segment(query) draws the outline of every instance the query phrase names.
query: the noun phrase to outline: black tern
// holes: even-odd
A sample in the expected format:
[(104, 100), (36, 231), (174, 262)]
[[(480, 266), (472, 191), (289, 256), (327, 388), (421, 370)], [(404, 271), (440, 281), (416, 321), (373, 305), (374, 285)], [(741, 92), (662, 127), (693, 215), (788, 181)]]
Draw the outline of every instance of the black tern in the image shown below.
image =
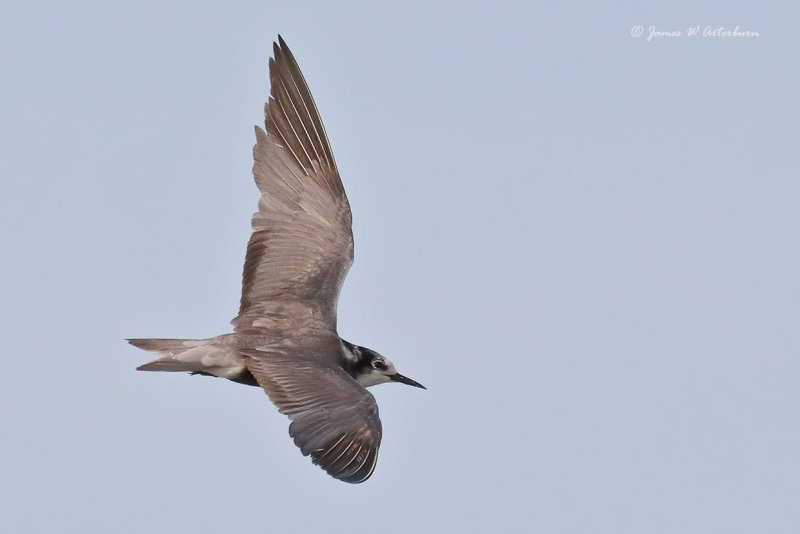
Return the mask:
[(253, 232), (247, 246), (239, 314), (231, 321), (235, 332), (206, 339), (128, 339), (132, 345), (157, 354), (159, 358), (137, 368), (146, 371), (180, 371), (223, 378), (264, 389), (273, 403), (290, 419), (289, 433), (300, 450), (333, 477), (349, 483), (363, 483), (374, 472), (382, 433), (377, 404), (367, 387), (392, 381), (425, 389), (421, 384), (398, 373), (389, 359), (372, 350), (345, 341), (337, 334), (337, 304), (341, 286), (354, 257), (350, 208), (324, 128), (304, 77), (284, 40), (279, 36), (269, 63), (271, 91), (265, 107), (265, 130), (256, 126), (253, 175), (261, 195), (258, 208), (252, 219)]

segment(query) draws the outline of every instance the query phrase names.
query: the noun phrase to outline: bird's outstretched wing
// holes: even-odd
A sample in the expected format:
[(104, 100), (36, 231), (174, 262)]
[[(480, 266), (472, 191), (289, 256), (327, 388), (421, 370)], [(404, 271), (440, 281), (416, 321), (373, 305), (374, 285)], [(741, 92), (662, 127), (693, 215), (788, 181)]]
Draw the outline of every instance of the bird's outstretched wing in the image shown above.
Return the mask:
[(265, 107), (265, 131), (257, 127), (253, 174), (261, 195), (258, 211), (252, 218), (253, 233), (248, 244), (243, 274), (243, 284), (239, 315), (231, 322), (238, 333), (254, 334), (284, 330), (299, 331), (303, 326), (335, 330), (337, 304), (339, 291), (353, 258), (353, 246), (350, 209), (323, 126), (308, 87), (296, 62), (283, 39), (279, 37), (269, 64), (271, 92)]
[(374, 397), (339, 367), (325, 365), (314, 359), (306, 359), (278, 353), (267, 353), (256, 350), (244, 350), (247, 367), (281, 412), (292, 420), (288, 431), (304, 455), (310, 455), (313, 461), (335, 478), (350, 483), (361, 483), (368, 479), (374, 471), (381, 439), (381, 425)]

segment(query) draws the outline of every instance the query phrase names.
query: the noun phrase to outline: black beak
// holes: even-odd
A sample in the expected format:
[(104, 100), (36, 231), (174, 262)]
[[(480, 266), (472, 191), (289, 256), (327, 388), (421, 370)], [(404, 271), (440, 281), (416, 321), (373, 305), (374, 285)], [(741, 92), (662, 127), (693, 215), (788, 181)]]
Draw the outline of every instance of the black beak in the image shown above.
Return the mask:
[(389, 378), (394, 381), (408, 385), (421, 388), (426, 389), (424, 386), (413, 380), (398, 373), (393, 375), (389, 375)]

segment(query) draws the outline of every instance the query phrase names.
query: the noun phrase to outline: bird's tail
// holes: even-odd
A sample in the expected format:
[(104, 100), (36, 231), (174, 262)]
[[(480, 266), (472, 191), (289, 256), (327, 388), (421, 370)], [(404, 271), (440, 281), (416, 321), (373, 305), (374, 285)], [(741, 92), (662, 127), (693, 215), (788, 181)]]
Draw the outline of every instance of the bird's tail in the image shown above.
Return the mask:
[(176, 339), (127, 339), (129, 343), (137, 347), (157, 354), (159, 358), (136, 368), (143, 371), (196, 372), (203, 371), (207, 365), (203, 360), (213, 349), (208, 345), (211, 340)]

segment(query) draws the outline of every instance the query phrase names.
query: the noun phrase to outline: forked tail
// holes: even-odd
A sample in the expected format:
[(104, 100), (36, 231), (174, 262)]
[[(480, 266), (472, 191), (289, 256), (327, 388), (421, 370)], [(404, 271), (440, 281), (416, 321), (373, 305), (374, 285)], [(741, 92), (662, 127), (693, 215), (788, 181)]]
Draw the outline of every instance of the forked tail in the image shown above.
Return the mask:
[(203, 362), (203, 356), (208, 354), (208, 350), (205, 346), (209, 340), (176, 339), (163, 339), (154, 338), (150, 339), (127, 339), (129, 343), (137, 347), (157, 354), (159, 358), (136, 368), (137, 370), (148, 371), (187, 372), (201, 372), (206, 366)]
[(202, 339), (128, 339), (128, 342), (137, 347), (157, 354), (159, 358), (138, 367), (139, 371), (189, 372), (195, 374), (216, 376), (251, 386), (258, 386), (257, 382), (247, 368), (240, 354), (228, 344), (220, 343), (221, 336), (216, 338)]

